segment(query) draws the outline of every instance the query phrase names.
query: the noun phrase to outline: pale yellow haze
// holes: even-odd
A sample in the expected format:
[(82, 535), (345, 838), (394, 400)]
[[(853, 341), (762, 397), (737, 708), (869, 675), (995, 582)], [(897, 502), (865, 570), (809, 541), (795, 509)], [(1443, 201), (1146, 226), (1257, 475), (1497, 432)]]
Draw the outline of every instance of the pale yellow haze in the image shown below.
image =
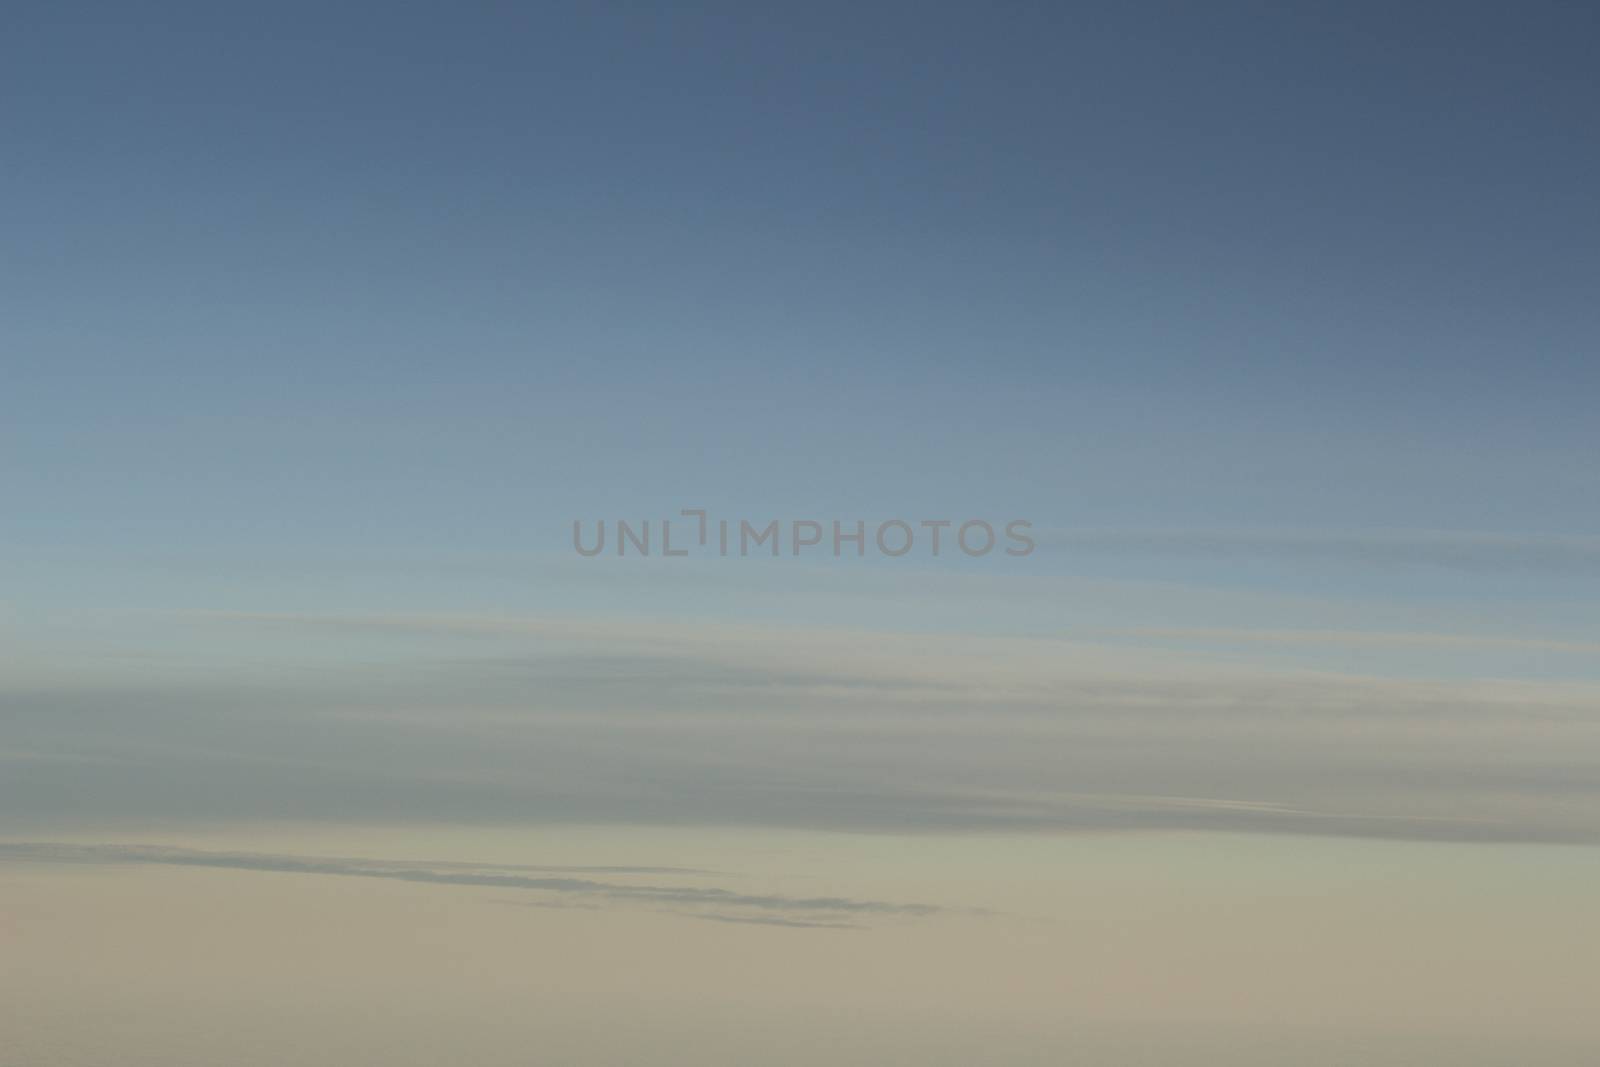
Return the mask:
[(226, 830), (139, 843), (286, 854), (511, 864), (694, 867), (694, 874), (619, 874), (614, 883), (717, 886), (739, 894), (863, 899), (936, 905), (935, 914), (873, 915), (847, 928), (776, 925), (661, 904), (508, 888), (260, 870), (138, 864), (0, 864), (0, 1063), (163, 1065), (538, 1064), (853, 1064), (1336, 1065), (1591, 1064), (1600, 1061), (1595, 1002), (1600, 988), (1600, 851), (1549, 845), (1428, 844), (1221, 833), (1094, 835), (912, 835), (586, 827), (522, 830), (295, 828)]

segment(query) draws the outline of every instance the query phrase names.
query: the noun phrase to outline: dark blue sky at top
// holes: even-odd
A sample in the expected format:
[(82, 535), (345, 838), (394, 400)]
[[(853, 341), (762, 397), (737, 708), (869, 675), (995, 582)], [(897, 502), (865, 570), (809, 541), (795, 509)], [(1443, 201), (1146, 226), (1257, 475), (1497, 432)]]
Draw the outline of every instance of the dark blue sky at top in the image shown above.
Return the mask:
[(1, 328), (13, 535), (23, 540), (113, 524), (224, 542), (284, 513), (312, 543), (379, 525), (427, 540), (653, 506), (696, 492), (748, 510), (1006, 508), (1063, 523), (1588, 530), (1595, 522), (1592, 409), (1599, 382), (1600, 11), (1586, 4), (18, 4), (8, 5), (0, 35)]

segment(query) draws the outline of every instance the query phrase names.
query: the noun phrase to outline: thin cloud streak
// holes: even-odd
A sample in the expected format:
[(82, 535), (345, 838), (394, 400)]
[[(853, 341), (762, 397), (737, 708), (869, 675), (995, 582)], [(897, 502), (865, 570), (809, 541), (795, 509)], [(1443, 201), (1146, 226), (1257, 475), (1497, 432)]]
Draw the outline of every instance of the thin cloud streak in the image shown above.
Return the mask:
[(1397, 566), (1438, 568), (1471, 572), (1535, 571), (1600, 573), (1600, 538), (1554, 537), (1442, 531), (1304, 531), (1130, 529), (1055, 529), (1037, 532), (1039, 547), (1125, 554), (1165, 554), (1273, 558), (1388, 567)]
[(820, 921), (754, 916), (744, 916), (713, 913), (668, 912), (674, 914), (706, 921), (734, 924), (745, 924), (808, 929), (838, 929), (857, 930), (865, 928), (860, 924), (836, 921)]
[[(927, 904), (892, 902), (836, 896), (798, 896), (744, 893), (718, 887), (636, 884), (572, 877), (540, 877), (512, 872), (536, 870), (600, 870), (637, 873), (686, 872), (692, 868), (626, 867), (580, 868), (475, 865), (208, 851), (137, 845), (81, 845), (41, 842), (0, 843), (0, 861), (55, 863), (177, 866), (307, 875), (371, 878), (434, 885), (517, 889), (588, 900), (641, 905), (668, 905), (675, 909), (703, 907), (744, 910), (754, 914), (742, 921), (756, 921), (765, 913), (797, 915), (783, 925), (804, 926), (840, 925), (836, 916), (927, 917), (948, 910)], [(718, 913), (727, 921), (739, 921), (738, 910)]]
[(1089, 631), (1086, 635), (1096, 638), (1122, 638), (1295, 646), (1346, 646), (1405, 649), (1413, 648), (1472, 649), (1569, 653), (1579, 655), (1600, 656), (1600, 642), (1515, 637), (1503, 635), (1465, 634), (1413, 631), (1384, 631), (1232, 628), (1210, 627), (1141, 627)]

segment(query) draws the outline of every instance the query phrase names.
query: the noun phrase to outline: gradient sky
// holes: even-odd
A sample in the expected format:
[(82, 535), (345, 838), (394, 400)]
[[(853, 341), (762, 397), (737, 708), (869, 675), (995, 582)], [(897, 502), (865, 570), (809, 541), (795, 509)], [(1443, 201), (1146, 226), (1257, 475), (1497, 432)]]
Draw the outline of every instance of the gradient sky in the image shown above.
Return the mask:
[[(1279, 1023), (1330, 1035), (1326, 1063), (1379, 1047), (1386, 1063), (1463, 1063), (1542, 1040), (1547, 1062), (1593, 1062), (1573, 988), (1598, 946), (1577, 939), (1600, 838), (1600, 333), (1599, 12), (1580, 3), (1145, 4), (10, 4), (0, 37), (0, 882), (29, 1017), (70, 1019), (79, 958), (154, 921), (182, 944), (234, 907), (269, 931), (228, 958), (167, 957), (135, 1000), (220, 988), (216, 1017), (294, 1045), (294, 1028), (249, 1016), (247, 989), (293, 999), (273, 930), (336, 927), (373, 899), (401, 941), (409, 908), (481, 945), (505, 925), (589, 946), (570, 989), (545, 976), (546, 1022), (650, 1009), (637, 1045), (567, 1033), (569, 1062), (633, 1062), (653, 1036), (692, 1033), (745, 996), (723, 970), (607, 985), (610, 964), (690, 939), (726, 967), (759, 939), (884, 935), (856, 961), (902, 994), (830, 993), (826, 951), (762, 939), (789, 975), (755, 1011), (780, 1033), (846, 1032), (834, 1062), (930, 1062), (909, 1036), (959, 1003), (945, 1054), (1058, 1063), (1060, 1047), (1117, 1049), (1088, 1063), (1281, 1062)], [(674, 518), (693, 506), (730, 520), (1028, 519), (1040, 545), (1029, 557), (581, 559), (571, 523)], [(639, 866), (679, 869), (669, 895), (515, 886), (548, 907), (512, 910), (437, 864)], [(127, 1022), (84, 1052), (53, 1022), (27, 1031), (32, 1065), (102, 1058), (107, 1041), (137, 1062), (217, 1062), (216, 1047)], [(409, 962), (432, 976), (405, 996), (444, 1007), (437, 1034), (473, 1033), (511, 980), (454, 986), (442, 932)], [(1008, 994), (917, 985), (926, 959), (964, 957), (1016, 969)], [(385, 999), (377, 925), (326, 951), (368, 981), (357, 1017)], [(1070, 989), (1084, 1026), (1160, 1025), (1138, 1060), (1126, 1034), (1060, 1030), (1050, 1007)], [(1052, 969), (1085, 947), (1118, 977), (1103, 998)], [(418, 861), (426, 879), (283, 865)], [(770, 903), (822, 897), (926, 906), (926, 914)], [(522, 1036), (502, 1019), (479, 1052), (510, 1062)], [(1325, 922), (1349, 941), (1281, 953)], [(197, 848), (211, 859), (174, 865), (147, 846)], [(208, 920), (160, 918), (168, 890)], [(1453, 958), (1467, 977), (1427, 986), (1431, 965)], [(751, 1061), (736, 1033), (711, 1061)], [(1391, 983), (1361, 989), (1387, 948)], [(1120, 944), (1155, 969), (1117, 971)]]
[[(281, 723), (335, 704), (607, 707), (678, 704), (735, 713), (749, 691), (703, 693), (725, 628), (754, 625), (739, 684), (792, 708), (797, 677), (854, 685), (819, 696), (844, 718), (883, 698), (833, 655), (841, 626), (858, 648), (933, 633), (950, 647), (870, 669), (909, 687), (984, 656), (962, 640), (1023, 638), (1024, 687), (1211, 674), (1234, 708), (1271, 704), (1279, 684), (1343, 707), (1450, 700), (1464, 686), (1501, 714), (1536, 703), (1583, 709), (1600, 677), (1600, 469), (1595, 466), (1597, 163), (1591, 11), (1577, 5), (1208, 5), (806, 6), (238, 7), (24, 6), (4, 38), (4, 333), (4, 627), (19, 707), (9, 748), (37, 753), (201, 730), (225, 760), (238, 740), (213, 712), (220, 692), (244, 719)], [(1029, 519), (1041, 548), (1024, 558), (583, 560), (571, 548), (572, 522), (673, 517), (686, 506), (738, 520)], [(78, 808), (183, 810), (191, 794), (139, 773), (66, 789)], [(1574, 782), (1592, 767), (1572, 714), (1527, 735), (1527, 777)], [(48, 815), (63, 798), (55, 772), (7, 776), (8, 807)], [(148, 715), (67, 737), (55, 705), (100, 707), (105, 694)], [(310, 742), (362, 752), (366, 738), (282, 726), (283, 758)], [(532, 641), (565, 664), (558, 679), (506, 673)], [(997, 685), (968, 673), (951, 699), (994, 703)], [(270, 779), (260, 806), (286, 804)]]
[(7, 535), (22, 548), (105, 555), (560, 550), (571, 517), (694, 506), (782, 513), (1016, 512), (1058, 526), (1463, 530), (1590, 537), (1597, 519), (1592, 465), (1596, 266), (1594, 12), (1581, 5), (907, 5), (699, 6), (184, 5), (50, 5), (19, 7), (4, 40)]

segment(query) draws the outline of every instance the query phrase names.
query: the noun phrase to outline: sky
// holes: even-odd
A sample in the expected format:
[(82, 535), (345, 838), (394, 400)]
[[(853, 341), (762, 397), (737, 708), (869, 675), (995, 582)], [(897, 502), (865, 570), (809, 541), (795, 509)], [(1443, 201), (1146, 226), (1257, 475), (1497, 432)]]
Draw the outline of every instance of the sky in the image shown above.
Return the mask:
[[(219, 1061), (229, 1032), (252, 1032), (264, 1061), (397, 1062), (443, 1047), (513, 1063), (537, 1030), (571, 1063), (678, 1062), (729, 1011), (757, 1020), (691, 1062), (749, 1062), (763, 1033), (835, 1038), (829, 1062), (1050, 1062), (1277, 1064), (1290, 1046), (1330, 1062), (1461, 1063), (1537, 1047), (1547, 1062), (1592, 1062), (1595, 1046), (1571, 990), (1600, 959), (1581, 905), (1600, 878), (1600, 430), (1597, 12), (1581, 4), (93, 4), (10, 5), (0, 59), (0, 932), (29, 1064)], [(780, 527), (779, 553), (715, 551), (717, 521)], [(863, 553), (792, 549), (796, 522), (865, 530)], [(533, 980), (516, 966), (518, 939), (564, 943), (581, 962)], [(321, 1015), (283, 936), (353, 999)], [(949, 540), (969, 520), (1001, 530), (997, 550), (974, 558)], [(206, 990), (204, 1031), (162, 1020), (173, 1001)], [(616, 553), (618, 520), (653, 529), (652, 553)], [(916, 538), (897, 558), (872, 541), (894, 519)], [(207, 955), (228, 915), (261, 930)], [(104, 944), (127, 944), (99, 980), (82, 973)], [(604, 522), (612, 541), (591, 559), (573, 544)], [(406, 1026), (374, 1021), (396, 997), (416, 1007)], [(94, 1010), (105, 1023), (76, 1044), (68, 1020)], [(1032, 551), (1007, 554), (1009, 522), (1024, 522)], [(754, 951), (771, 964), (739, 980), (733, 962)], [(579, 1022), (624, 1016), (629, 1037)], [(663, 522), (688, 556), (662, 555)]]

